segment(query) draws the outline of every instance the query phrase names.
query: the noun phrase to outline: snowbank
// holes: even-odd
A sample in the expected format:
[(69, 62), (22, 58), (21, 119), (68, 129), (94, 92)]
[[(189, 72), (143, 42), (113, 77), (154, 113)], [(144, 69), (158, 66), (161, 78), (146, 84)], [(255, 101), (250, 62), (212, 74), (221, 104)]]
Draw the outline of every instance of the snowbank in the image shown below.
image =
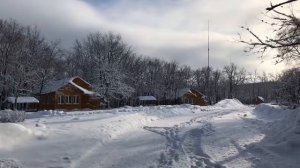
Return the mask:
[(265, 138), (259, 146), (267, 146), (269, 151), (277, 155), (279, 154), (283, 157), (285, 157), (295, 161), (299, 159), (300, 151), (300, 108), (295, 109), (291, 110), (277, 105), (265, 104), (260, 104), (253, 111), (256, 116), (257, 121), (257, 125), (261, 128), (263, 132), (266, 136)]
[(34, 136), (33, 132), (29, 129), (23, 126), (23, 125), (11, 123), (0, 123), (0, 150), (5, 149), (9, 149), (14, 146), (18, 144), (24, 143), (28, 140), (32, 139)]
[(274, 105), (262, 103), (262, 104), (257, 105), (255, 109), (254, 110), (255, 115), (261, 119), (270, 120), (282, 119), (288, 115), (286, 111), (282, 107), (278, 105)]
[(7, 122), (11, 123), (22, 122), (25, 120), (25, 112), (23, 111), (18, 111), (6, 110), (2, 110), (4, 111), (0, 111), (0, 122), (6, 123)]
[(239, 100), (235, 99), (226, 99), (222, 100), (215, 104), (213, 107), (224, 108), (228, 108), (226, 109), (231, 108), (240, 108), (245, 107)]

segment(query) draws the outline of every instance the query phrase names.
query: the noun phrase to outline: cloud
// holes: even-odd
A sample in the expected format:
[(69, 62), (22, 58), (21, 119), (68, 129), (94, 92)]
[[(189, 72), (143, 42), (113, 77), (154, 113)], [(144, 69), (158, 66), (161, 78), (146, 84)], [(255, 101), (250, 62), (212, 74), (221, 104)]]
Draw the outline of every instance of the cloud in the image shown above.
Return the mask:
[[(210, 19), (211, 55), (211, 65), (217, 68), (221, 68), (225, 65), (229, 63), (230, 58), (237, 64), (250, 70), (255, 69), (273, 72), (274, 68), (273, 63), (270, 58), (266, 59), (264, 64), (257, 64), (261, 61), (255, 56), (247, 56), (243, 52), (243, 48), (240, 44), (233, 42), (236, 35), (240, 30), (239, 26), (246, 24), (252, 25), (257, 21), (259, 12), (269, 3), (261, 0), (244, 1), (238, 0), (215, 0), (211, 1), (195, 0), (106, 0), (99, 1), (93, 0), (25, 0), (0, 0), (0, 16), (4, 19), (12, 18), (25, 25), (36, 25), (43, 33), (47, 38), (52, 40), (61, 39), (62, 44), (67, 48), (71, 47), (75, 39), (82, 38), (91, 32), (102, 31), (111, 31), (120, 33), (125, 41), (128, 43), (139, 53), (147, 56), (160, 58), (170, 61), (174, 60), (182, 64), (186, 64), (195, 68), (206, 66), (207, 60), (207, 20)], [(284, 68), (284, 65), (276, 66), (278, 71)]]

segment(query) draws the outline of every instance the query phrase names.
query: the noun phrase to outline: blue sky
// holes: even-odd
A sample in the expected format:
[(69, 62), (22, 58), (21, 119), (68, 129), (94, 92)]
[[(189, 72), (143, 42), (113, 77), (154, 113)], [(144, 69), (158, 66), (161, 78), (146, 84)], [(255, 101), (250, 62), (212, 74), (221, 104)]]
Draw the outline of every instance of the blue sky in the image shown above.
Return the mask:
[(182, 64), (190, 65), (194, 69), (202, 67), (206, 65), (207, 49), (207, 20), (210, 19), (211, 37), (211, 61), (213, 67), (221, 69), (224, 65), (228, 64), (230, 59), (241, 67), (245, 67), (249, 71), (259, 70), (273, 73), (278, 72), (284, 68), (284, 64), (274, 66), (271, 56), (264, 59), (264, 63), (254, 55), (249, 57), (243, 51), (243, 46), (235, 41), (240, 30), (240, 25), (248, 25), (256, 28), (259, 33), (263, 34), (267, 31), (259, 24), (259, 18), (263, 9), (269, 4), (269, 1), (255, 0), (249, 0), (245, 1), (237, 0), (169, 0), (25, 0), (0, 0), (0, 15), (1, 19), (7, 19), (12, 18), (25, 25), (33, 25), (38, 27), (47, 39), (54, 40), (60, 39), (62, 44), (66, 48), (70, 48), (75, 39), (80, 39), (92, 32), (104, 32), (111, 31), (121, 34), (124, 40), (139, 54), (146, 56), (158, 58), (168, 61), (176, 61)]

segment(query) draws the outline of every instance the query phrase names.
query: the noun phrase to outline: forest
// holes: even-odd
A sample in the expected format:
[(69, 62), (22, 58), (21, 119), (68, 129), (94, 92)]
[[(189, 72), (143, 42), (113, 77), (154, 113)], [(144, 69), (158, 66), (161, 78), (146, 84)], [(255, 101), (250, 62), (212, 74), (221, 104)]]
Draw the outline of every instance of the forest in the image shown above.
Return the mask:
[[(90, 33), (84, 38), (74, 41), (72, 48), (67, 49), (62, 47), (58, 41), (49, 41), (43, 37), (37, 27), (27, 26), (22, 25), (14, 20), (0, 20), (0, 106), (8, 96), (16, 96), (33, 95), (38, 98), (44, 86), (50, 81), (61, 79), (74, 76), (79, 76), (93, 85), (95, 91), (100, 94), (102, 98), (106, 100), (112, 104), (116, 101), (122, 102), (124, 106), (129, 99), (133, 99), (138, 96), (149, 95), (155, 96), (159, 100), (163, 100), (175, 98), (178, 90), (185, 88), (192, 88), (204, 94), (209, 104), (213, 104), (224, 98), (236, 98), (250, 102), (257, 96), (264, 96), (267, 101), (278, 100), (299, 104), (300, 98), (299, 80), (300, 72), (299, 68), (292, 68), (285, 71), (280, 74), (268, 74), (264, 72), (258, 72), (254, 68), (252, 72), (248, 72), (234, 63), (227, 65), (222, 69), (216, 69), (212, 67), (200, 67), (197, 69), (193, 69), (189, 66), (173, 61), (170, 62), (154, 58), (143, 56), (143, 53), (138, 53), (127, 43), (122, 38), (120, 34), (112, 32), (100, 32)], [(249, 85), (249, 94), (240, 91), (242, 85)], [(199, 56), (206, 56), (207, 53), (199, 53)], [(261, 82), (263, 85), (256, 84)]]

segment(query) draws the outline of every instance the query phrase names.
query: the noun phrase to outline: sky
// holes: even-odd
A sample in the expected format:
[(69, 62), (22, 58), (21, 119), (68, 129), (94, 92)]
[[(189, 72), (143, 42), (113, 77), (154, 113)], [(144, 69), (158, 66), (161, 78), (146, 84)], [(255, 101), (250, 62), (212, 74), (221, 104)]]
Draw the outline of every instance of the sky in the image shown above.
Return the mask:
[(258, 55), (243, 52), (244, 46), (237, 42), (238, 37), (237, 33), (243, 33), (240, 26), (246, 25), (254, 29), (259, 33), (263, 34), (268, 31), (265, 27), (261, 26), (259, 20), (265, 8), (270, 2), (266, 0), (0, 0), (0, 19), (13, 19), (24, 25), (36, 26), (48, 40), (60, 40), (62, 46), (67, 49), (71, 48), (75, 39), (83, 39), (87, 34), (95, 32), (114, 32), (120, 34), (125, 42), (140, 55), (151, 57), (159, 58), (166, 61), (176, 61), (183, 65), (189, 65), (194, 69), (207, 66), (207, 41), (208, 19), (210, 24), (210, 66), (219, 69), (231, 62), (245, 68), (251, 72), (255, 70), (260, 72), (264, 71), (268, 73), (277, 73), (288, 67), (285, 63), (275, 65), (271, 55), (261, 60)]

